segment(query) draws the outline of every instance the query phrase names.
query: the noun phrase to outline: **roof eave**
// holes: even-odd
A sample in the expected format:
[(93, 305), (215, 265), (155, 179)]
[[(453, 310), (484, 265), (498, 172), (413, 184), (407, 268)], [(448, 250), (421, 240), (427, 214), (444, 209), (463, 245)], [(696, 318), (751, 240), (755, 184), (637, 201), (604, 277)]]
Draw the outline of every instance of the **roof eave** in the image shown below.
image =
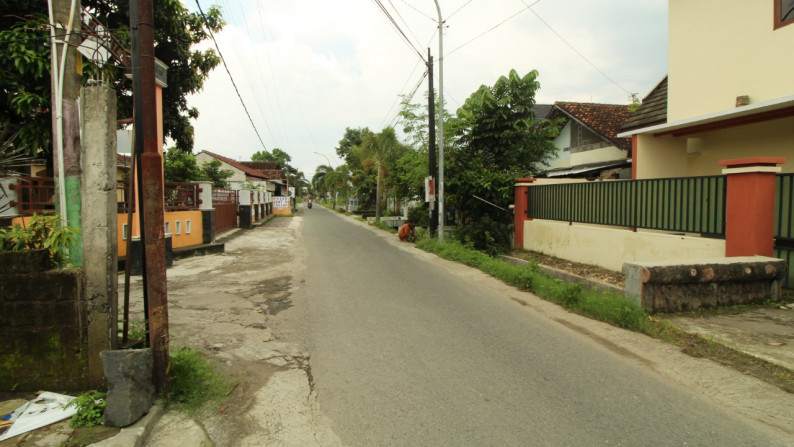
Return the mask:
[[(789, 116), (794, 116), (794, 94), (772, 100), (698, 116), (682, 120), (631, 130), (618, 134), (617, 137), (622, 138), (632, 137), (633, 135), (650, 134), (657, 136), (667, 135), (682, 136), (706, 131), (703, 126), (719, 126), (723, 124), (727, 127)], [(751, 117), (757, 117), (761, 119), (753, 121)]]

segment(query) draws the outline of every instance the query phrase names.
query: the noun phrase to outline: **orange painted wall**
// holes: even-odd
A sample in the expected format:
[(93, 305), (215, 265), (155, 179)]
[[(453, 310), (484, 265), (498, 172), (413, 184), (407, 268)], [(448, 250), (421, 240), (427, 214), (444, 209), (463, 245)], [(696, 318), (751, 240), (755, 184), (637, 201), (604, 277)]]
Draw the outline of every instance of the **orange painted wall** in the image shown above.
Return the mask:
[[(175, 248), (199, 245), (203, 243), (203, 231), (201, 211), (190, 211), (166, 212), (164, 218), (164, 222), (169, 222), (170, 232), (172, 236), (172, 247)], [(118, 214), (118, 234), (117, 238), (118, 248), (118, 257), (126, 256), (126, 240), (122, 239), (123, 233), (123, 227), (127, 222), (127, 214)], [(180, 222), (181, 229), (180, 234), (176, 234), (176, 221)], [(187, 225), (187, 221), (190, 221), (190, 233), (186, 233)]]

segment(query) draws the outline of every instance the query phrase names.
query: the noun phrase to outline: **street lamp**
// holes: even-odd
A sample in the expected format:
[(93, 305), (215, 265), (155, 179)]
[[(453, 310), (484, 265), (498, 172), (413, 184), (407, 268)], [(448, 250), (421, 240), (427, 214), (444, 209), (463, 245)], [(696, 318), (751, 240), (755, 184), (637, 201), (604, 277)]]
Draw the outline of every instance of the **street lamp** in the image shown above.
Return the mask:
[(438, 161), (439, 169), (438, 196), (438, 211), (439, 217), (438, 238), (439, 242), (443, 242), (444, 238), (444, 144), (444, 123), (443, 68), (443, 22), (440, 8), (438, 0), (434, 0), (438, 14), (439, 32), (439, 100), (440, 104), (439, 111), (439, 154)]

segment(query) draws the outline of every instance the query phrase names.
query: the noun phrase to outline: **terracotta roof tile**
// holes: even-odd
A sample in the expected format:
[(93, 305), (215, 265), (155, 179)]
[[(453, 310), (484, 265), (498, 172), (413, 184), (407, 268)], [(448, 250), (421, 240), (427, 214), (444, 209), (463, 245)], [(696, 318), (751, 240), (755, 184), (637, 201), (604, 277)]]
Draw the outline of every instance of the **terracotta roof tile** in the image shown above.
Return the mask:
[(204, 150), (205, 153), (217, 159), (226, 163), (243, 172), (248, 176), (254, 177), (260, 179), (267, 180), (265, 179), (270, 179), (273, 177), (268, 177), (260, 170), (249, 167), (240, 162), (234, 160), (206, 150)]
[(553, 118), (561, 113), (579, 121), (592, 130), (613, 143), (616, 147), (626, 150), (631, 150), (631, 140), (628, 138), (618, 138), (617, 135), (622, 126), (631, 115), (626, 105), (587, 103), (563, 102), (555, 102), (555, 109), (550, 112), (548, 118)]

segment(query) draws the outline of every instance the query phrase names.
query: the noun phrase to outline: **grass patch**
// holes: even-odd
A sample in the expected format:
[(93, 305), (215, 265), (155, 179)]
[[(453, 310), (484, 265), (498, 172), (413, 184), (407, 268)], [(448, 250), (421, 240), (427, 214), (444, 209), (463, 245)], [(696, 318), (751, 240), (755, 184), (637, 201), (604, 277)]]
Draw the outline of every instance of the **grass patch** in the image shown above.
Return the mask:
[(395, 234), (397, 233), (397, 230), (392, 228), (387, 225), (382, 221), (378, 219), (377, 219), (370, 225), (373, 225), (385, 231)]
[(213, 403), (220, 403), (226, 396), (228, 391), (231, 387), (229, 381), (225, 379), (218, 373), (214, 363), (199, 351), (187, 348), (181, 348), (171, 354), (170, 365), (171, 390), (167, 397), (168, 403), (181, 407), (189, 413), (197, 413), (207, 405)]
[[(663, 319), (652, 317), (636, 303), (619, 294), (589, 289), (580, 284), (569, 283), (549, 277), (540, 271), (534, 261), (528, 265), (518, 265), (497, 259), (453, 241), (440, 242), (431, 238), (420, 238), (415, 246), (446, 259), (462, 263), (478, 269), (522, 290), (529, 291), (542, 298), (559, 304), (563, 307), (579, 314), (659, 339), (681, 348), (683, 352), (694, 357), (705, 358), (761, 379), (790, 393), (794, 393), (794, 372), (698, 335), (685, 332)], [(755, 306), (732, 306), (725, 308), (694, 311), (700, 315), (739, 313)], [(766, 306), (775, 307), (780, 304), (768, 302)]]
[(447, 241), (442, 243), (430, 238), (423, 238), (416, 242), (417, 247), (446, 259), (462, 263), (471, 267), (477, 268), (488, 274), (522, 290), (529, 291), (540, 297), (558, 304), (574, 312), (627, 329), (643, 332), (649, 320), (648, 315), (639, 305), (619, 294), (587, 288), (580, 284), (574, 284), (551, 278), (540, 271), (535, 262), (528, 265), (517, 265), (491, 257), (484, 253), (468, 248), (456, 241)]

